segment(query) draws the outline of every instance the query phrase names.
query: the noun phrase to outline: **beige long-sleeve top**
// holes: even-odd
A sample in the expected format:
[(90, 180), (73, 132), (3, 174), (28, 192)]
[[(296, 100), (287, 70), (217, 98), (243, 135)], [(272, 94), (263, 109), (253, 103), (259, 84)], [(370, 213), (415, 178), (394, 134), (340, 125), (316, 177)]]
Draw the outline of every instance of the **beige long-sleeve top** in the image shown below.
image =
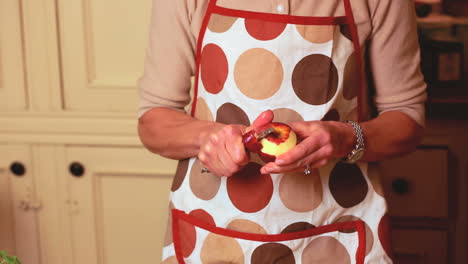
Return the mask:
[[(395, 110), (405, 113), (421, 125), (424, 125), (424, 103), (426, 99), (426, 87), (420, 69), (420, 57), (413, 0), (350, 0), (358, 31), (359, 41), (366, 60), (365, 69), (368, 74), (367, 89), (366, 94), (373, 94), (372, 101), (379, 113)], [(152, 17), (149, 42), (145, 64), (145, 71), (139, 82), (140, 99), (138, 117), (154, 107), (166, 107), (183, 110), (190, 101), (190, 78), (195, 74), (196, 66), (195, 60), (197, 40), (209, 0), (153, 0)], [(345, 16), (343, 0), (218, 0), (218, 6), (235, 9), (271, 13), (278, 13), (301, 16)]]

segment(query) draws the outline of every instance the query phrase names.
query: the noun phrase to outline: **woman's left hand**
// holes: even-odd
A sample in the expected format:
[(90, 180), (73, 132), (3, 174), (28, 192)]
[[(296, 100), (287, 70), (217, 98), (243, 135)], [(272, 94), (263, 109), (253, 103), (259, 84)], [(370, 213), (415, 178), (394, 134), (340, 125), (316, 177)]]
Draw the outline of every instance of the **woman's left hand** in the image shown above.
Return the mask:
[(343, 157), (350, 153), (355, 143), (355, 133), (353, 127), (349, 124), (341, 122), (329, 121), (308, 121), (304, 122), (295, 122), (288, 124), (296, 133), (300, 142), (291, 150), (277, 157), (276, 161), (265, 164), (260, 171), (265, 174), (270, 173), (281, 173), (299, 171), (303, 171), (308, 164), (310, 168), (316, 168), (321, 167), (328, 163), (332, 158)]

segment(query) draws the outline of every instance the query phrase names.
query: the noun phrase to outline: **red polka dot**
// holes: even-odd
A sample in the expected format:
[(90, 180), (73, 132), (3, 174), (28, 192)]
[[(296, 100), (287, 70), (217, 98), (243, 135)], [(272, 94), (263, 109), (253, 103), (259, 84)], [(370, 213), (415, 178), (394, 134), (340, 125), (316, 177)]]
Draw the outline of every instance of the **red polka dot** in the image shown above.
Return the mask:
[(268, 205), (273, 193), (273, 183), (270, 174), (261, 174), (260, 171), (261, 165), (251, 162), (240, 171), (227, 180), (227, 188), (230, 199), (236, 208), (244, 212), (251, 213), (260, 211)]
[(191, 211), (189, 215), (194, 217), (204, 222), (214, 226), (216, 225), (214, 220), (212, 216), (208, 213), (205, 211), (201, 209), (199, 209)]
[(250, 35), (256, 39), (263, 41), (272, 40), (278, 37), (284, 30), (286, 26), (286, 23), (271, 22), (262, 20), (254, 19), (245, 19), (245, 25), (247, 30)]
[(392, 253), (390, 241), (389, 230), (390, 230), (389, 223), (389, 219), (388, 215), (384, 215), (379, 223), (378, 230), (378, 234), (380, 242), (383, 248), (389, 257), (392, 258)]
[(209, 93), (216, 94), (220, 92), (223, 88), (227, 78), (228, 74), (228, 62), (226, 56), (223, 51), (220, 47), (214, 44), (207, 44), (203, 49), (201, 56), (201, 77), (203, 84), (205, 88)]
[(181, 245), (182, 253), (184, 257), (189, 257), (192, 253), (195, 247), (196, 243), (196, 233), (195, 226), (189, 223), (184, 221), (180, 221), (179, 224), (179, 230)]

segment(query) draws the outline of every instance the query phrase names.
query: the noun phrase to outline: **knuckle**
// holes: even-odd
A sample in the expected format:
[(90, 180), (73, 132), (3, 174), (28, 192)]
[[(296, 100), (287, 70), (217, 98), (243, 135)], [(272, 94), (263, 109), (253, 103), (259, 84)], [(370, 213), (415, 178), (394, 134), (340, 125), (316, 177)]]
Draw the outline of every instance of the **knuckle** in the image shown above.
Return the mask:
[(334, 152), (334, 146), (332, 145), (328, 145), (324, 147), (323, 150), (323, 154), (328, 157), (329, 156), (331, 156)]
[(212, 134), (210, 137), (210, 142), (214, 143), (212, 144), (217, 144), (219, 141), (219, 136), (215, 134)]

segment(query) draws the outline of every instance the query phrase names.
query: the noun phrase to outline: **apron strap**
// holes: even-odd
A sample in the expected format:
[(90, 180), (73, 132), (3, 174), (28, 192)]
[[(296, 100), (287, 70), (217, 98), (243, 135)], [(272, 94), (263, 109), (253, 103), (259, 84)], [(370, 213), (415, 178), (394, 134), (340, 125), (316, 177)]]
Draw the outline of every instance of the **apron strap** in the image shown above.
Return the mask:
[(358, 121), (364, 121), (364, 108), (366, 103), (364, 100), (364, 78), (363, 63), (363, 59), (359, 39), (358, 32), (350, 1), (351, 0), (343, 0), (347, 19), (350, 29), (353, 41), (354, 49), (357, 62), (358, 78), (358, 93), (357, 97), (358, 103)]

